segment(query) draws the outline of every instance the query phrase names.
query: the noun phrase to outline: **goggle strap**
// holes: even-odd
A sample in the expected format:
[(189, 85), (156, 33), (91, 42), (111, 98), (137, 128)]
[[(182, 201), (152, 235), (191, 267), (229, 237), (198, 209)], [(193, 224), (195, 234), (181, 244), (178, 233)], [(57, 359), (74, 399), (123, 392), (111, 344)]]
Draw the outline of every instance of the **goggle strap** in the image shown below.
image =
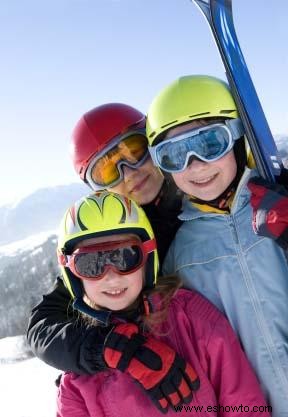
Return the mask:
[(154, 237), (153, 239), (151, 239), (142, 243), (144, 249), (146, 253), (150, 253), (154, 251), (157, 247), (156, 241)]
[(58, 262), (61, 266), (66, 266), (67, 264), (67, 257), (64, 253), (59, 250), (57, 250), (57, 254)]

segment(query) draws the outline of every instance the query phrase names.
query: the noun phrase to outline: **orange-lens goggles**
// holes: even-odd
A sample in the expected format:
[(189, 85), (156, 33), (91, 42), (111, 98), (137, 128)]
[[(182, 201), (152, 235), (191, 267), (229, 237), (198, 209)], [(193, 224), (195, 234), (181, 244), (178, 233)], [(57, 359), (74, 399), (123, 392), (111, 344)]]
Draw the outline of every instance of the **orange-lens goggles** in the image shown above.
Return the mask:
[(94, 189), (99, 187), (106, 188), (115, 186), (123, 180), (123, 174), (122, 165), (126, 165), (133, 168), (137, 168), (143, 164), (149, 153), (148, 150), (148, 142), (145, 135), (137, 133), (138, 134), (133, 134), (121, 140), (111, 148), (105, 151), (100, 155), (97, 156), (91, 163), (86, 175), (88, 181)]

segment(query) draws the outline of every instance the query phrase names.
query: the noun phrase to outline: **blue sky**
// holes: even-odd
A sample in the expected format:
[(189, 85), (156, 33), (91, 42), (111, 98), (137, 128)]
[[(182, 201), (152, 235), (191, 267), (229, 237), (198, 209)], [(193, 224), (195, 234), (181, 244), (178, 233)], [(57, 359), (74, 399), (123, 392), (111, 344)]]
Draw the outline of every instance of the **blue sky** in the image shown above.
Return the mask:
[[(209, 74), (225, 78), (225, 73), (208, 26), (198, 9), (190, 0), (78, 0), (11, 0), (2, 3), (0, 11), (0, 53), (1, 57), (0, 76), (0, 130), (1, 146), (0, 163), (1, 185), (0, 205), (27, 194), (40, 187), (77, 181), (68, 153), (70, 134), (76, 122), (84, 112), (105, 102), (116, 101), (130, 104), (145, 112), (154, 96), (166, 85), (181, 75), (197, 73)], [(288, 0), (233, 0), (234, 18), (239, 40), (257, 91), (273, 133), (288, 133), (288, 55), (287, 51), (288, 31)]]

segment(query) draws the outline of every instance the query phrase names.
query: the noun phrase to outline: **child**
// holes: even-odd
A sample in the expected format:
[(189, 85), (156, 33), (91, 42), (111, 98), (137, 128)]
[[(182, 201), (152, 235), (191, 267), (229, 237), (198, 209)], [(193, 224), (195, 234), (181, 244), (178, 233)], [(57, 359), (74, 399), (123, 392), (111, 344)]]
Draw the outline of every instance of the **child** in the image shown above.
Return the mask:
[[(119, 195), (102, 192), (80, 200), (65, 214), (61, 227), (58, 244), (58, 257), (65, 283), (77, 308), (89, 318), (91, 327), (114, 325), (105, 340), (102, 360), (111, 368), (91, 376), (78, 376), (73, 373), (66, 373), (61, 380), (58, 399), (58, 417), (95, 416), (160, 416), (162, 411), (172, 416), (177, 411), (186, 415), (208, 416), (241, 416), (248, 411), (254, 416), (270, 416), (258, 383), (228, 322), (214, 306), (195, 292), (183, 290), (176, 291), (179, 284), (175, 277), (157, 281), (157, 253), (153, 231), (142, 209), (133, 202)], [(154, 352), (154, 375), (146, 374), (147, 352)], [(191, 402), (192, 391), (195, 391), (192, 404), (177, 409), (177, 404), (183, 399), (187, 404)], [(162, 384), (162, 376), (168, 372), (171, 378), (170, 384)], [(193, 363), (201, 381), (200, 388), (198, 380), (188, 362)], [(138, 355), (131, 357), (131, 351), (138, 349)], [(143, 386), (150, 394), (150, 399), (143, 392)], [(153, 405), (151, 399), (157, 404), (159, 410)], [(162, 350), (159, 355), (158, 343)], [(142, 388), (132, 380), (141, 384)]]
[(71, 146), (71, 154), (74, 167), (79, 177), (95, 191), (106, 189), (132, 199), (143, 207), (156, 233), (156, 238), (159, 242), (158, 247), (161, 262), (180, 224), (177, 218), (181, 208), (182, 194), (174, 185), (173, 181), (165, 180), (160, 170), (154, 166), (149, 154), (145, 129), (146, 121), (145, 115), (133, 107), (120, 103), (109, 103), (97, 107), (84, 114), (80, 119), (73, 130)]
[[(162, 261), (170, 243), (174, 236), (181, 222), (176, 218), (180, 211), (181, 197), (172, 181), (166, 181), (158, 168), (154, 167), (148, 151), (148, 144), (145, 132), (145, 115), (133, 107), (120, 103), (109, 103), (97, 107), (84, 114), (78, 122), (73, 132), (72, 139), (72, 158), (75, 170), (83, 181), (88, 183), (94, 191), (105, 188), (136, 200), (144, 209), (155, 231), (158, 244), (159, 259)], [(78, 316), (72, 305), (70, 294), (59, 277), (55, 288), (48, 294), (44, 295), (43, 300), (33, 309), (30, 319), (27, 333), (28, 341), (35, 355), (50, 365), (62, 370), (71, 371), (80, 374), (92, 374), (107, 366), (99, 358), (98, 351), (102, 351), (105, 334), (110, 329), (88, 328), (85, 324), (79, 325)]]
[[(272, 240), (254, 234), (252, 226), (252, 209), (249, 203), (250, 193), (247, 187), (247, 181), (258, 173), (247, 168), (247, 162), (243, 128), (229, 88), (224, 82), (213, 77), (195, 75), (180, 78), (166, 88), (154, 99), (148, 112), (147, 123), (147, 136), (151, 146), (151, 154), (155, 164), (167, 175), (172, 175), (176, 184), (186, 195), (186, 201), (180, 218), (183, 222), (169, 251), (162, 271), (180, 274), (186, 288), (197, 289), (224, 313), (239, 336), (250, 362), (254, 368), (269, 402), (273, 407), (273, 416), (278, 417), (288, 416), (288, 332), (287, 328), (288, 308), (288, 269), (284, 251)], [(253, 204), (256, 211), (259, 206), (254, 185)], [(284, 227), (275, 234), (283, 234)]]

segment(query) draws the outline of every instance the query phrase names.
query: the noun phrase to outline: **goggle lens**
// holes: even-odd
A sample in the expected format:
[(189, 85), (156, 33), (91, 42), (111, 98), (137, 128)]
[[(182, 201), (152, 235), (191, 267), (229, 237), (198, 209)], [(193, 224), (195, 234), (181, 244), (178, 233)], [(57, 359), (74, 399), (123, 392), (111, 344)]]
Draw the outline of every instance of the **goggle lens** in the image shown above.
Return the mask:
[(131, 246), (127, 247), (106, 251), (100, 251), (92, 253), (84, 253), (76, 255), (74, 263), (76, 272), (83, 277), (88, 278), (101, 278), (108, 266), (111, 266), (118, 271), (124, 273), (128, 273), (138, 267), (141, 263), (143, 257), (140, 248), (136, 246)]
[(146, 258), (146, 254), (143, 250), (140, 241), (134, 240), (129, 241), (105, 243), (78, 248), (68, 257), (69, 261), (66, 264), (76, 276), (82, 279), (101, 279), (109, 268), (116, 270), (120, 275), (134, 272), (142, 266)]
[(92, 181), (97, 185), (105, 187), (111, 186), (115, 182), (122, 179), (121, 168), (121, 162), (129, 166), (134, 167), (138, 166), (148, 156), (148, 142), (146, 136), (139, 134), (134, 134), (123, 139), (115, 146), (106, 152), (105, 154), (95, 161), (90, 174)]
[(228, 129), (224, 126), (219, 125), (209, 129), (205, 130), (193, 135), (193, 130), (189, 136), (189, 133), (183, 136), (183, 138), (178, 140), (168, 140), (158, 145), (156, 152), (156, 156), (159, 166), (163, 169), (169, 171), (180, 171), (186, 168), (187, 162), (187, 157), (189, 160), (189, 156), (194, 155), (200, 159), (208, 162), (221, 158), (227, 151), (231, 144), (231, 140)]

